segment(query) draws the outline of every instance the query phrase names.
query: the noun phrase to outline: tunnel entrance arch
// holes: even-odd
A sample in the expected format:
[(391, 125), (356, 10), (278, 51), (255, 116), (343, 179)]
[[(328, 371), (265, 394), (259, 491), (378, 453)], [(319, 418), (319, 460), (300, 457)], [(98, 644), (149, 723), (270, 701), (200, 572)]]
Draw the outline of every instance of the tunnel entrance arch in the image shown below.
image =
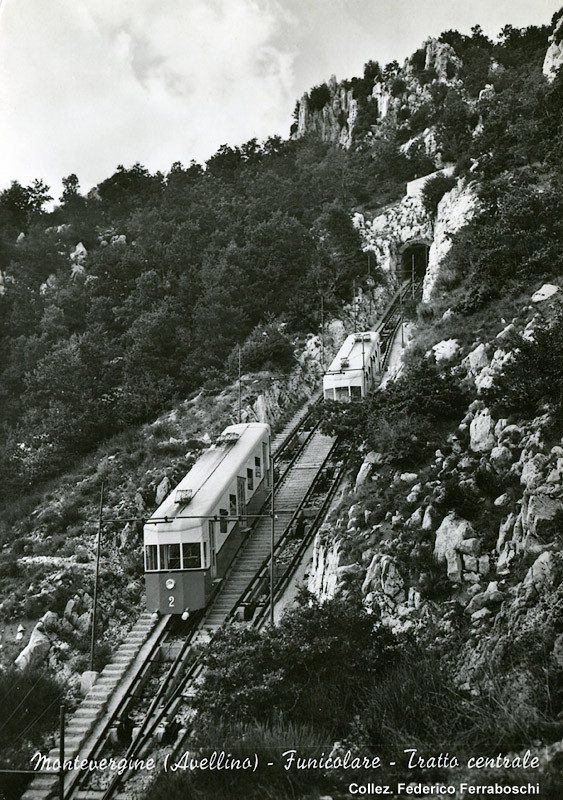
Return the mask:
[(428, 259), (431, 242), (423, 239), (406, 242), (400, 249), (399, 254), (400, 258), (397, 264), (397, 276), (401, 282), (405, 280), (410, 280), (414, 279), (415, 284), (423, 281), (428, 265)]

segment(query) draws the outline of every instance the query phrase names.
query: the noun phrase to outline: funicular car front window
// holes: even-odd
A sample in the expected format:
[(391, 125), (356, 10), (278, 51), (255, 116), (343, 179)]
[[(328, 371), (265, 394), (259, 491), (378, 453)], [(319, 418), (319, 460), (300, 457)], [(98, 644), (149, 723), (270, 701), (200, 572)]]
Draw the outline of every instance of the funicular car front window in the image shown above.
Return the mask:
[(181, 568), (180, 561), (180, 545), (175, 543), (171, 544), (160, 545), (160, 570), (178, 570)]
[(200, 543), (183, 543), (182, 546), (183, 569), (196, 569), (201, 568), (201, 562)]

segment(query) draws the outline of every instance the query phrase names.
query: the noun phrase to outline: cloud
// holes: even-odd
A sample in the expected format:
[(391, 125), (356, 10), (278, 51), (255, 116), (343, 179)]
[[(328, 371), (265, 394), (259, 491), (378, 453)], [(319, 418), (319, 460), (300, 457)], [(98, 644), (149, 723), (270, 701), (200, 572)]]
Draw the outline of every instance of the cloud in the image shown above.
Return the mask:
[(106, 178), (120, 162), (127, 166), (139, 161), (151, 170), (167, 171), (174, 161), (206, 160), (223, 142), (234, 146), (255, 137), (262, 139), (274, 134), (287, 135), (296, 98), (334, 73), (339, 79), (361, 74), (366, 60), (402, 60), (427, 38), (451, 27), (466, 31), (478, 22), (493, 36), (507, 21), (518, 26), (547, 22), (561, 0), (419, 0), (48, 0), (5, 0), (0, 8), (0, 189), (16, 178), (25, 184), (41, 176), (57, 195), (62, 177), (74, 172), (79, 176), (83, 190)]
[[(7, 1), (1, 20), (0, 42), (4, 49), (0, 63), (1, 109), (0, 133), (6, 158), (0, 176), (0, 185), (6, 185), (13, 176), (26, 183), (38, 175), (53, 183), (64, 175), (76, 172), (85, 186), (99, 181), (121, 163), (140, 161), (151, 169), (167, 169), (174, 160), (207, 159), (224, 141), (233, 144), (279, 132), (287, 134), (293, 102), (293, 48), (277, 41), (279, 10), (276, 3), (254, 0), (127, 0), (117, 3), (111, 0), (29, 0), (24, 4)], [(18, 164), (18, 173), (10, 172)]]

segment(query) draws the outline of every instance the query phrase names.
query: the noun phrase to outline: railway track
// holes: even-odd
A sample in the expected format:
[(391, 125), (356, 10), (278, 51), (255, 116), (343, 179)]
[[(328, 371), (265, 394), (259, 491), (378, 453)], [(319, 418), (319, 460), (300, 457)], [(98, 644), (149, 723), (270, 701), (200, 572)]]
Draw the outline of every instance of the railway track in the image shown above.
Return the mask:
[[(199, 655), (201, 648), (224, 623), (239, 619), (260, 628), (269, 622), (270, 596), (273, 603), (282, 596), (321, 523), (342, 476), (346, 459), (334, 439), (318, 431), (318, 406), (321, 398), (315, 398), (295, 415), (272, 441), (276, 475), (273, 518), (269, 501), (251, 529), (207, 609), (180, 627), (167, 616), (157, 620), (149, 614), (143, 614), (110, 664), (106, 667), (69, 723), (65, 733), (65, 759), (73, 760), (77, 755), (89, 761), (111, 756), (128, 761), (142, 756), (167, 735), (176, 736), (173, 751), (181, 752), (189, 732), (188, 725), (176, 735), (174, 719), (190, 719), (190, 700), (196, 691), (203, 669)], [(105, 800), (134, 797), (140, 787), (131, 786), (127, 774), (98, 777), (94, 783), (87, 781), (91, 774), (85, 770), (64, 773), (64, 800)], [(402, 303), (411, 286), (407, 280), (387, 307), (377, 328), (384, 345), (383, 372), (390, 354), (392, 342), (402, 318)], [(58, 778), (51, 773), (35, 777), (21, 800), (47, 800), (58, 796)], [(117, 755), (120, 731), (127, 720), (132, 720), (131, 742)], [(273, 593), (269, 594), (273, 551)], [(49, 752), (51, 759), (59, 756), (59, 749)]]
[[(277, 470), (274, 503), (276, 511), (273, 523), (268, 503), (263, 516), (256, 520), (210, 604), (203, 614), (195, 615), (183, 627), (168, 617), (155, 618), (147, 613), (143, 614), (117, 653), (112, 663), (106, 667), (66, 727), (65, 736), (65, 760), (84, 759), (91, 761), (110, 756), (127, 759), (134, 758), (164, 731), (173, 730), (174, 715), (194, 690), (198, 674), (198, 653), (202, 646), (225, 621), (249, 616), (256, 612), (256, 624), (264, 624), (265, 573), (271, 555), (272, 533), (276, 557), (282, 552), (295, 527), (295, 521), (311, 497), (311, 490), (334, 454), (335, 439), (319, 432), (316, 412), (318, 397), (306, 407), (298, 412), (272, 444)], [(64, 800), (132, 797), (119, 789), (123, 780), (107, 779), (108, 773), (93, 772), (74, 770), (64, 773)], [(46, 800), (59, 796), (59, 778), (52, 773), (36, 775), (23, 796), (23, 800)], [(287, 585), (298, 562), (295, 545), (290, 556), (285, 556), (285, 566), (276, 577), (276, 591), (279, 596), (282, 579)], [(119, 746), (119, 733), (128, 735), (127, 724), (133, 728), (130, 745), (125, 748)], [(57, 748), (48, 753), (52, 760), (59, 757)], [(309, 542), (313, 535), (313, 526), (308, 524)], [(89, 780), (93, 775), (98, 779), (92, 784)]]

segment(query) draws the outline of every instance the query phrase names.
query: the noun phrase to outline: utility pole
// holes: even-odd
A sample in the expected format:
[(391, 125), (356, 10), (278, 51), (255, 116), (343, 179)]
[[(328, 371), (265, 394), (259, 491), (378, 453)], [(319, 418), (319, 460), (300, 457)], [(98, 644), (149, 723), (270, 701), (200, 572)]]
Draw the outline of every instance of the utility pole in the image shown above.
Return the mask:
[(368, 250), (368, 280), (369, 302), (369, 308), (370, 320), (371, 322), (372, 309), (373, 293), (371, 283), (371, 275), (370, 254)]
[(59, 800), (64, 800), (64, 765), (65, 743), (65, 705), (61, 703), (60, 710), (60, 729), (59, 752), (59, 759), (60, 763), (59, 772)]
[(325, 366), (324, 343), (324, 296), (325, 295), (321, 294), (321, 307), (320, 311), (321, 331), (321, 365), (324, 372)]
[(92, 622), (91, 636), (90, 657), (90, 671), (94, 670), (95, 641), (96, 629), (97, 600), (101, 545), (101, 540), (103, 513), (104, 479), (102, 478), (100, 494), (97, 546), (96, 564), (93, 599)]
[(275, 536), (275, 499), (274, 495), (275, 485), (275, 479), (274, 464), (270, 437), (269, 448), (269, 454), (271, 477), (271, 534), (270, 573), (270, 623), (274, 625), (274, 558)]
[(239, 343), (238, 348), (238, 423), (241, 424), (242, 406), (242, 395), (241, 372), (241, 347)]
[(362, 333), (362, 399), (366, 394), (365, 371), (365, 352), (364, 337)]

